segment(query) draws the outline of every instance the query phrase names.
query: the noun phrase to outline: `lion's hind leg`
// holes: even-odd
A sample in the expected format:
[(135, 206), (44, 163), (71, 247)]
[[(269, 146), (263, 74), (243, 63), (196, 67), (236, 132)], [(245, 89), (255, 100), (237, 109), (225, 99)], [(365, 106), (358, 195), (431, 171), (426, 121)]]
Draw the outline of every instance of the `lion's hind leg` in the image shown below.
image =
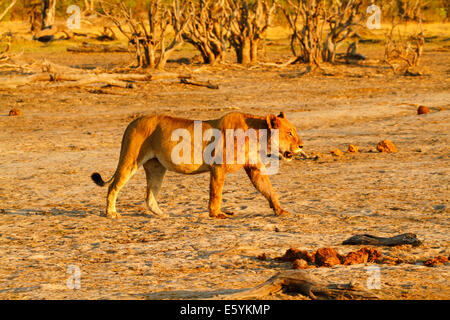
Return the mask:
[(161, 216), (167, 216), (159, 207), (156, 198), (161, 188), (162, 182), (164, 178), (166, 172), (166, 168), (156, 159), (152, 159), (146, 162), (145, 162), (143, 166), (145, 170), (147, 180), (146, 203), (149, 210), (156, 215)]

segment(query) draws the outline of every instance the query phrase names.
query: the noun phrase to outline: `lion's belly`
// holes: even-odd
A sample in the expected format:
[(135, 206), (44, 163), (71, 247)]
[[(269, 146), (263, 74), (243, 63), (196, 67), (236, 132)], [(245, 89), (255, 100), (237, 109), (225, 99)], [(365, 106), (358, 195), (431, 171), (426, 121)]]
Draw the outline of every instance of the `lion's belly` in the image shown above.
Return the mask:
[(167, 170), (183, 174), (194, 174), (206, 172), (210, 170), (209, 166), (203, 163), (204, 164), (186, 164), (184, 163), (176, 164), (171, 160), (170, 155), (168, 156), (164, 154), (159, 154), (155, 156), (158, 160)]

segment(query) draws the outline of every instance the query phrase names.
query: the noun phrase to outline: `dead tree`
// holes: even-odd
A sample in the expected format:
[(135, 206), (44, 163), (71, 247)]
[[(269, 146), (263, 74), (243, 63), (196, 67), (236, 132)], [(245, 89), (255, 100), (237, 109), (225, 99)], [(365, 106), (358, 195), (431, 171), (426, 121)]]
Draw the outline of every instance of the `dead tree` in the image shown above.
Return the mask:
[(257, 62), (257, 55), (260, 42), (265, 38), (265, 33), (268, 27), (270, 26), (272, 17), (276, 7), (275, 2), (267, 0), (257, 0), (251, 4), (245, 0), (228, 0), (228, 3), (232, 11), (232, 17), (230, 20), (230, 42), (236, 53), (238, 63), (244, 64), (255, 63)]
[(42, 20), (41, 29), (44, 29), (49, 28), (54, 24), (56, 7), (57, 0), (42, 0), (42, 11), (41, 9)]
[[(391, 67), (395, 73), (403, 73), (407, 74), (412, 73), (411, 68), (418, 66), (422, 55), (425, 42), (422, 24), (421, 11), (422, 5), (420, 0), (409, 1), (407, 0), (396, 0), (393, 5), (398, 9), (397, 14), (392, 16), (391, 29), (386, 35), (385, 46), (385, 60)], [(416, 30), (412, 31), (408, 31), (408, 22), (416, 23)], [(401, 29), (403, 25), (403, 32)]]
[(292, 31), (291, 38), (291, 49), (294, 55), (298, 57), (297, 61), (305, 62), (311, 65), (318, 66), (323, 62), (335, 62), (338, 47), (342, 42), (355, 34), (356, 29), (365, 18), (365, 14), (361, 7), (364, 0), (334, 0), (330, 2), (322, 0), (288, 0), (286, 5), (281, 7)]
[(287, 5), (282, 7), (283, 12), (289, 24), (292, 33), (291, 35), (290, 44), (292, 53), (297, 57), (297, 61), (303, 62), (315, 66), (319, 66), (322, 61), (322, 36), (324, 25), (324, 21), (326, 21), (326, 15), (325, 0), (288, 0)]
[(225, 4), (225, 0), (200, 0), (197, 2), (189, 1), (188, 5), (188, 9), (189, 22), (184, 30), (182, 34), (183, 39), (194, 46), (200, 53), (205, 64), (213, 64), (222, 61), (226, 48), (228, 36), (228, 29), (230, 13)]
[[(136, 56), (138, 68), (150, 68), (163, 69), (171, 53), (182, 45), (183, 41), (182, 34), (189, 20), (185, 15), (185, 6), (181, 6), (177, 0), (173, 1), (172, 6), (166, 6), (162, 5), (160, 0), (151, 0), (148, 5), (146, 22), (134, 15), (132, 11), (122, 2), (117, 6), (106, 8), (102, 5), (102, 9), (106, 16), (111, 19), (123, 35), (126, 36), (130, 43), (134, 48)], [(166, 47), (166, 40), (168, 40), (170, 28), (173, 30), (170, 42)]]
[(356, 27), (359, 26), (365, 17), (365, 10), (363, 14), (360, 9), (363, 3), (363, 0), (341, 0), (343, 1), (334, 0), (327, 11), (327, 22), (329, 29), (323, 45), (323, 61), (334, 63), (335, 61), (337, 48), (344, 40), (354, 35), (356, 31)]
[(34, 0), (27, 2), (24, 6), (25, 10), (26, 8), (26, 13), (29, 18), (30, 28), (31, 33), (38, 32), (41, 28), (42, 23), (41, 21), (42, 17), (40, 8), (42, 5), (41, 0)]

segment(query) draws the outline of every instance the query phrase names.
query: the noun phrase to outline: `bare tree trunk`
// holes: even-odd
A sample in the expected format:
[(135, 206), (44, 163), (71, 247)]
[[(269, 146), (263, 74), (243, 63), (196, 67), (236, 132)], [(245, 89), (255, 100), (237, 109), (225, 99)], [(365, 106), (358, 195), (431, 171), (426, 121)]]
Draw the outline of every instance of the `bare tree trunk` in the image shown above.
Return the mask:
[(246, 38), (245, 38), (240, 45), (234, 45), (235, 49), (237, 58), (237, 62), (241, 64), (249, 64), (251, 61), (251, 44), (250, 39)]
[(260, 40), (258, 39), (254, 40), (251, 40), (250, 57), (250, 59), (251, 63), (256, 63), (258, 59), (258, 51)]
[(264, 39), (267, 28), (270, 26), (273, 13), (275, 9), (275, 2), (268, 0), (257, 0), (253, 3), (249, 3), (244, 0), (228, 0), (228, 5), (232, 12), (232, 18), (230, 21), (230, 41), (232, 46), (235, 50), (237, 57), (237, 63), (244, 64), (256, 63), (258, 59), (258, 46), (261, 39)]
[(42, 12), (41, 10), (42, 18), (42, 22), (41, 29), (44, 29), (49, 28), (54, 24), (55, 16), (55, 9), (57, 0), (42, 0)]

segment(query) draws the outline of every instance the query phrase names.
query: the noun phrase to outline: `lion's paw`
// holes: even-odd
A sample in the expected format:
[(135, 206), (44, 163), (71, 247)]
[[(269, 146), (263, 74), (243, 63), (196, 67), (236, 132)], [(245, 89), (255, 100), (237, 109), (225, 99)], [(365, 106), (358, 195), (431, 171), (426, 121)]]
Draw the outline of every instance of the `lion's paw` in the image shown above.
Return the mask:
[(210, 214), (210, 218), (211, 217), (218, 219), (224, 219), (231, 218), (233, 215), (233, 213), (229, 212), (221, 212), (214, 214)]
[(114, 219), (118, 219), (122, 216), (119, 213), (115, 212), (111, 212), (113, 211), (109, 212), (108, 212), (102, 215), (108, 218)]
[(292, 215), (292, 213), (283, 209), (280, 210), (280, 211), (275, 214), (278, 216), (288, 216)]

